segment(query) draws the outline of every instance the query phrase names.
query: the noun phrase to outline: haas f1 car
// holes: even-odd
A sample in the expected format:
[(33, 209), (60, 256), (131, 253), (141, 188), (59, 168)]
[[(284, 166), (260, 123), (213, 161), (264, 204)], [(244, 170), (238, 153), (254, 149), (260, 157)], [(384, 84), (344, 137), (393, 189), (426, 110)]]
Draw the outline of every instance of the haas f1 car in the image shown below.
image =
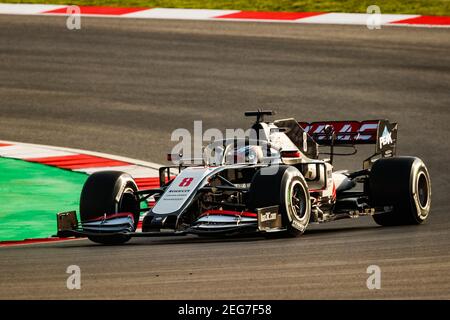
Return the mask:
[[(93, 173), (86, 181), (81, 194), (79, 220), (75, 212), (58, 213), (58, 236), (84, 236), (95, 242), (105, 244), (121, 244), (134, 237), (195, 234), (205, 236), (219, 236), (248, 233), (258, 233), (269, 236), (281, 235), (300, 236), (310, 223), (323, 223), (345, 218), (371, 215), (376, 223), (383, 226), (421, 224), (429, 216), (431, 201), (431, 186), (429, 173), (423, 161), (416, 157), (396, 156), (397, 124), (387, 120), (299, 122), (292, 118), (266, 122), (263, 116), (274, 115), (272, 111), (258, 111), (244, 113), (257, 119), (244, 138), (217, 140), (204, 147), (201, 164), (194, 164), (180, 154), (178, 163), (159, 168), (160, 188), (140, 191), (131, 176), (123, 172), (109, 171)], [(354, 155), (361, 144), (375, 144), (375, 152), (363, 162), (362, 169), (355, 171), (333, 169), (333, 158), (339, 155)], [(142, 230), (135, 230), (143, 213)], [(152, 199), (155, 205), (149, 207), (142, 206)], [(344, 148), (350, 148), (351, 152), (343, 153)]]

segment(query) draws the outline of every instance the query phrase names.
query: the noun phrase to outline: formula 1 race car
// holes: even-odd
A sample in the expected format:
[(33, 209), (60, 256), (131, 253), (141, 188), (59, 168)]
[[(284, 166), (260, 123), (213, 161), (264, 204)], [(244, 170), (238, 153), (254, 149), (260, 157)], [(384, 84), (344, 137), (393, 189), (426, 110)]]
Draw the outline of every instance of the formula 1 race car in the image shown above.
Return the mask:
[[(202, 163), (193, 165), (181, 155), (177, 164), (159, 168), (160, 188), (140, 191), (131, 176), (123, 172), (107, 171), (95, 173), (89, 176), (82, 190), (80, 202), (80, 223), (75, 212), (58, 213), (58, 237), (85, 236), (95, 242), (105, 244), (118, 244), (126, 242), (132, 237), (194, 234), (208, 236), (220, 236), (245, 233), (258, 233), (269, 236), (280, 235), (297, 236), (302, 234), (310, 223), (321, 223), (346, 218), (371, 215), (378, 225), (386, 226), (422, 223), (429, 216), (431, 201), (431, 186), (429, 173), (423, 161), (416, 157), (396, 157), (397, 125), (386, 120), (300, 122), (292, 118), (266, 122), (264, 116), (274, 115), (272, 111), (257, 111), (244, 113), (257, 119), (244, 138), (223, 139), (212, 142), (204, 148)], [(365, 160), (361, 171), (333, 170), (333, 157), (344, 154), (336, 152), (339, 148), (349, 148), (356, 153), (356, 146), (362, 144), (375, 144), (375, 153)], [(146, 203), (152, 198), (155, 203), (153, 207), (143, 209), (141, 203)], [(142, 232), (135, 232), (142, 212)], [(324, 147), (327, 152), (319, 152)], [(322, 155), (330, 156), (325, 160)]]

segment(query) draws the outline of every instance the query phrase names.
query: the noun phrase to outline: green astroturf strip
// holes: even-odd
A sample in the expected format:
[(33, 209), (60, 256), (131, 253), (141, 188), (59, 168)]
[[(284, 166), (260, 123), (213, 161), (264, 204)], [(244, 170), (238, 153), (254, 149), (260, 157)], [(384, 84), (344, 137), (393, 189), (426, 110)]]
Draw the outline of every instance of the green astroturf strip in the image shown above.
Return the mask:
[(47, 237), (56, 233), (56, 212), (78, 210), (80, 193), (84, 183), (88, 176), (83, 173), (73, 172), (49, 166), (12, 159), (0, 158), (0, 241)]

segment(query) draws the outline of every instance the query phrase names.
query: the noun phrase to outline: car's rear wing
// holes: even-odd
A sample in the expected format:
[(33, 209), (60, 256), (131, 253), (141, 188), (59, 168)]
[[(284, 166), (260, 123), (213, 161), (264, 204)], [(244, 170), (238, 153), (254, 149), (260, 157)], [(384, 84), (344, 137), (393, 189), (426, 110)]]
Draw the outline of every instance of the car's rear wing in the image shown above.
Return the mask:
[(320, 145), (326, 146), (343, 145), (372, 144), (376, 144), (375, 154), (379, 154), (385, 157), (389, 157), (395, 155), (397, 138), (397, 123), (391, 123), (387, 120), (367, 120), (363, 121), (322, 121), (309, 123), (303, 122), (299, 122), (300, 126)]

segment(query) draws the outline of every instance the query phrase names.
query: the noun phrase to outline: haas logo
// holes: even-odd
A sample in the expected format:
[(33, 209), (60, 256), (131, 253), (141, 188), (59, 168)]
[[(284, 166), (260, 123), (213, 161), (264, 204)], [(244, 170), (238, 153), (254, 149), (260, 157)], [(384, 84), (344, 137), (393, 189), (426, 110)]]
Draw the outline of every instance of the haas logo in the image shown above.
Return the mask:
[(391, 136), (391, 132), (388, 131), (386, 127), (385, 127), (382, 135), (379, 139), (380, 144), (380, 148), (382, 148), (386, 145), (393, 143), (392, 137)]
[(184, 178), (179, 185), (179, 187), (187, 187), (191, 184), (194, 179), (195, 178)]

